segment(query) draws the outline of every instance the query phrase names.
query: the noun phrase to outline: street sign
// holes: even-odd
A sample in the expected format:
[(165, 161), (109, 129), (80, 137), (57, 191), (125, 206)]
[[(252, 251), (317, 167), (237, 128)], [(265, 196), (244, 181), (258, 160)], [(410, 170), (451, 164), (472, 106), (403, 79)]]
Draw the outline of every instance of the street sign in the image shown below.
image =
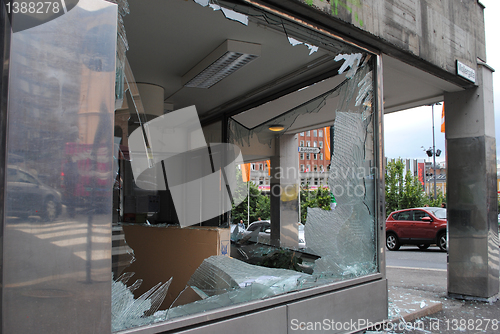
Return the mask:
[(457, 70), (457, 75), (458, 75), (474, 83), (475, 83), (475, 70), (468, 66), (464, 64), (457, 60), (456, 62)]
[(316, 147), (299, 147), (298, 150), (299, 153), (320, 153), (320, 148)]

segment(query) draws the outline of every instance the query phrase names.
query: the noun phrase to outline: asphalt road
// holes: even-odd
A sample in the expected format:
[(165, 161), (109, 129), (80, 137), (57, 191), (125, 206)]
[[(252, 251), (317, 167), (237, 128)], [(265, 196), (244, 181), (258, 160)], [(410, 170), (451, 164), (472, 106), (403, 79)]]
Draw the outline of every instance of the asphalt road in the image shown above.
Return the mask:
[(447, 253), (441, 251), (438, 247), (434, 246), (429, 247), (427, 250), (421, 250), (414, 246), (403, 246), (397, 251), (386, 251), (386, 262), (387, 268), (412, 268), (433, 269), (437, 269), (446, 271), (447, 267)]

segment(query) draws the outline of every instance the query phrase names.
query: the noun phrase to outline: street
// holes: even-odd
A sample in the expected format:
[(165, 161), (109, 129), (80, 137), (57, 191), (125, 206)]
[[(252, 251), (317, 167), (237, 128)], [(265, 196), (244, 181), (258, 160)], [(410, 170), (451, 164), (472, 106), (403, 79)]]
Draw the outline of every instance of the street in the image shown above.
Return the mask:
[(425, 250), (421, 250), (415, 246), (403, 246), (397, 251), (386, 251), (386, 262), (387, 268), (413, 268), (436, 269), (440, 269), (446, 271), (447, 267), (447, 253), (443, 252), (436, 246), (432, 246)]
[(407, 288), (430, 291), (445, 295), (447, 290), (447, 253), (440, 251), (438, 247), (432, 246), (425, 250), (421, 250), (414, 246), (403, 246), (397, 251), (386, 251), (386, 261), (387, 275), (389, 286), (395, 288)]

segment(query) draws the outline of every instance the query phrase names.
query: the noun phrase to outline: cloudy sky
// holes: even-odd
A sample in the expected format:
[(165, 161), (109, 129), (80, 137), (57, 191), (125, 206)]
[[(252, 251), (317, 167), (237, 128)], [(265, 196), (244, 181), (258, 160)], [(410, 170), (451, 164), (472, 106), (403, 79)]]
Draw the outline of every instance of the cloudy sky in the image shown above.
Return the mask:
[[(389, 114), (384, 117), (385, 137), (385, 155), (389, 158), (404, 158), (423, 159), (427, 157), (424, 151), (421, 147), (427, 149), (432, 146), (432, 114), (431, 107), (427, 106), (407, 110)], [(500, 47), (497, 34), (500, 29), (500, 24), (497, 16), (500, 12), (500, 0), (480, 0), (485, 6), (486, 41), (487, 55), (487, 63), (497, 71), (493, 75), (494, 98), (495, 120), (497, 137), (500, 136)], [(440, 131), (442, 106), (435, 106), (434, 109), (436, 148), (444, 151), (445, 147), (445, 136)], [(497, 139), (497, 159), (500, 159), (500, 151), (499, 142)], [(443, 154), (435, 161), (444, 161), (444, 154)]]

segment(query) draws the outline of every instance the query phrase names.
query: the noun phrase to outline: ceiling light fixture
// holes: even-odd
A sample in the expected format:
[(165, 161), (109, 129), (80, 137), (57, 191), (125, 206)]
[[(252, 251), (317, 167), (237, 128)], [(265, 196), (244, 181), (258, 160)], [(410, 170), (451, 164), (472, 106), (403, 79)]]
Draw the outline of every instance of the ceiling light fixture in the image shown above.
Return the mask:
[(227, 40), (217, 48), (195, 66), (182, 77), (182, 83), (184, 87), (203, 88), (209, 88), (247, 64), (254, 60), (260, 55), (261, 49), (261, 45), (257, 44), (231, 40)]
[(282, 131), (284, 130), (284, 126), (280, 125), (271, 125), (267, 128), (269, 128), (269, 130), (276, 132)]

